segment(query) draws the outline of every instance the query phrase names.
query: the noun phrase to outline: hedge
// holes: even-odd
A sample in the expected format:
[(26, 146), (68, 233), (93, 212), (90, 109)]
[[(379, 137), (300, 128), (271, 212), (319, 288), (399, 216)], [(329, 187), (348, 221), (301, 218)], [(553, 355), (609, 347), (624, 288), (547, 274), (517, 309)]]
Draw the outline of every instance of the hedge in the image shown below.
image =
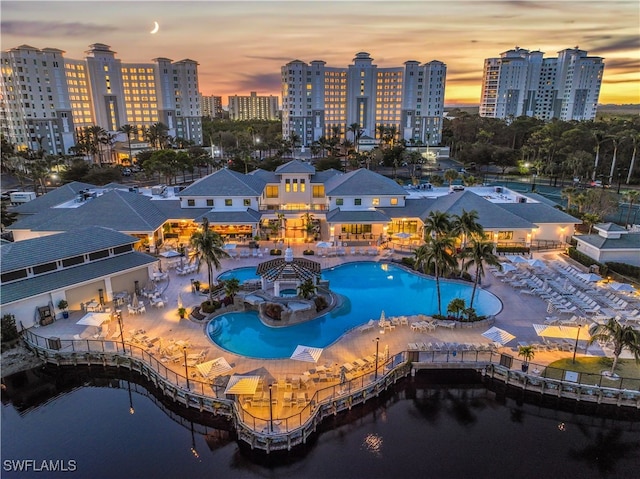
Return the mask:
[(640, 280), (640, 267), (623, 263), (611, 262), (607, 262), (606, 265), (609, 269), (621, 275), (631, 277)]
[(604, 277), (608, 271), (608, 266), (599, 262), (587, 255), (583, 253), (578, 251), (575, 247), (571, 247), (567, 250), (570, 258), (571, 258), (583, 265), (589, 267), (596, 264), (599, 268), (599, 274)]

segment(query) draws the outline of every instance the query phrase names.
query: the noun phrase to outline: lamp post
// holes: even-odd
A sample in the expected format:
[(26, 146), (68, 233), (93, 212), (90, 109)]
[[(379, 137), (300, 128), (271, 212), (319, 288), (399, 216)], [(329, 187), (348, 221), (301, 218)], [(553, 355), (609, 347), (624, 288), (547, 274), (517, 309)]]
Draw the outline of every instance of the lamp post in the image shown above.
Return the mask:
[(128, 386), (129, 405), (130, 406), (129, 409), (130, 414), (133, 415), (135, 412), (132, 401), (131, 385), (130, 382), (127, 382)]
[(581, 326), (583, 325), (578, 325), (578, 330), (574, 347), (573, 357), (572, 361), (575, 365), (575, 361), (578, 344), (580, 334)]
[(125, 346), (123, 329), (122, 314), (121, 310), (117, 309), (116, 311), (116, 315), (118, 322), (120, 330), (120, 334), (123, 350), (123, 354), (125, 351)]
[(617, 189), (617, 194), (620, 194), (621, 182), (621, 168), (617, 168), (617, 182), (618, 180)]
[(535, 184), (537, 174), (537, 170), (536, 168), (532, 168), (531, 170), (532, 174), (532, 181), (531, 192), (533, 192), (535, 191), (536, 183)]
[(269, 387), (269, 415), (270, 419), (269, 428), (270, 433), (274, 432), (273, 431), (273, 421), (272, 400), (272, 384), (270, 384)]
[(185, 370), (185, 374), (186, 380), (187, 390), (190, 390), (190, 386), (188, 373), (187, 356), (187, 346), (183, 346), (184, 360)]
[(378, 358), (379, 350), (379, 337), (377, 337), (375, 338), (376, 344), (376, 348), (375, 365), (375, 369), (374, 380), (376, 380), (377, 382), (378, 372), (378, 362), (379, 356)]

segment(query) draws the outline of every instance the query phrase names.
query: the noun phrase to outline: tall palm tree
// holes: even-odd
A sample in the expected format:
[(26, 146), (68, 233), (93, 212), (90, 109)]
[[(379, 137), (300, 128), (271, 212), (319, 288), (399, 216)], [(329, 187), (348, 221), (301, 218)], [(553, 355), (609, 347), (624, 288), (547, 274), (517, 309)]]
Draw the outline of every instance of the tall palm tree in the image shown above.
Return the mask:
[(640, 133), (636, 132), (630, 134), (629, 137), (633, 144), (633, 148), (631, 160), (627, 176), (626, 182), (627, 186), (630, 182), (634, 169), (638, 145), (640, 142)]
[(96, 126), (86, 127), (85, 129), (85, 133), (87, 136), (87, 140), (90, 145), (90, 152), (94, 157), (94, 162), (97, 154), (98, 164), (102, 167), (102, 153), (100, 145), (101, 145), (101, 139), (106, 132), (102, 127), (95, 125)]
[(294, 131), (292, 131), (289, 136), (289, 139), (291, 143), (292, 151), (293, 156), (295, 157), (296, 148), (299, 143), (300, 143), (301, 139), (300, 135), (299, 135)]
[(456, 236), (462, 236), (462, 250), (465, 251), (469, 237), (474, 238), (482, 238), (484, 235), (484, 230), (482, 225), (478, 221), (479, 217), (477, 211), (473, 210), (468, 212), (464, 208), (460, 215), (454, 215), (451, 225), (451, 233)]
[(454, 249), (454, 241), (452, 237), (445, 236), (440, 238), (430, 239), (428, 242), (416, 249), (415, 253), (415, 261), (416, 267), (425, 270), (429, 270), (431, 265), (433, 265), (434, 273), (436, 284), (438, 304), (438, 313), (442, 315), (441, 293), (440, 286), (440, 276), (453, 269), (456, 265), (456, 261), (453, 253)]
[(431, 211), (424, 222), (424, 227), (425, 241), (429, 238), (445, 236), (451, 231), (451, 223), (450, 216), (446, 213), (438, 211)]
[(578, 192), (577, 188), (573, 187), (574, 186), (570, 186), (565, 188), (561, 191), (561, 197), (567, 199), (567, 211), (571, 210), (573, 196), (574, 197)]
[(212, 282), (213, 276), (213, 268), (219, 269), (221, 266), (220, 259), (229, 256), (223, 248), (224, 244), (223, 238), (217, 233), (209, 229), (209, 221), (205, 218), (202, 225), (202, 230), (193, 233), (190, 239), (191, 250), (189, 262), (197, 261), (198, 272), (203, 262), (207, 265), (209, 292), (209, 300), (213, 302), (213, 286)]
[(599, 222), (601, 217), (597, 214), (591, 213), (585, 213), (582, 217), (583, 222), (589, 226), (588, 234), (592, 233), (593, 226)]
[(629, 206), (625, 222), (625, 225), (629, 225), (630, 214), (631, 214), (633, 204), (637, 201), (640, 196), (640, 191), (636, 190), (628, 190), (623, 193), (623, 199), (629, 203)]
[(359, 153), (359, 140), (361, 137), (363, 133), (363, 131), (359, 123), (356, 122), (349, 125), (348, 130), (350, 132), (353, 134), (353, 144), (355, 145), (356, 153)]
[(468, 259), (468, 260), (463, 267), (466, 272), (471, 266), (475, 266), (475, 272), (474, 285), (470, 302), (470, 307), (473, 307), (474, 300), (477, 287), (481, 280), (485, 275), (484, 265), (494, 266), (501, 270), (501, 265), (498, 258), (493, 252), (494, 246), (492, 242), (484, 241), (473, 241), (469, 252), (465, 255)]
[(595, 156), (594, 167), (592, 175), (592, 180), (595, 180), (598, 166), (599, 162), (600, 148), (602, 143), (608, 139), (605, 134), (602, 130), (596, 130), (592, 132), (595, 142)]
[(640, 331), (635, 329), (629, 325), (623, 326), (614, 318), (610, 318), (606, 323), (602, 324), (595, 323), (590, 327), (589, 332), (591, 337), (587, 343), (590, 345), (597, 341), (613, 342), (613, 351), (614, 359), (611, 370), (611, 374), (613, 375), (620, 355), (624, 349), (628, 349), (634, 356), (637, 363), (640, 363)]
[(138, 134), (138, 130), (137, 126), (132, 125), (128, 124), (124, 124), (126, 125), (121, 126), (119, 130), (127, 135), (128, 146), (129, 154), (129, 160), (130, 164), (133, 164), (132, 152), (131, 143), (131, 137)]

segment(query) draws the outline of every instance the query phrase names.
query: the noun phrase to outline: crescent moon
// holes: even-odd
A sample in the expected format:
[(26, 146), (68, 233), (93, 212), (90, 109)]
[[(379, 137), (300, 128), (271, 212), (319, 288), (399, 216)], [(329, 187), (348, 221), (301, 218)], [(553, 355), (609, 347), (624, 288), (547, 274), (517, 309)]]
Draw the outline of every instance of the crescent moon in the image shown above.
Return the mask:
[(154, 28), (149, 32), (152, 34), (153, 34), (157, 33), (159, 29), (159, 25), (157, 21), (154, 22)]

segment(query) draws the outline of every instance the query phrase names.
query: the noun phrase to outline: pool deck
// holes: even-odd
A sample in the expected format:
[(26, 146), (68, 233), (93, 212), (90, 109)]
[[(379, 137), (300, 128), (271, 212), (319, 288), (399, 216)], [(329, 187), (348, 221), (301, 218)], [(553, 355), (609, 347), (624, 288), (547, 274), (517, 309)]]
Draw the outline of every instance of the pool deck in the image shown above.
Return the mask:
[[(167, 301), (164, 308), (155, 308), (147, 303), (145, 315), (131, 315), (122, 309), (125, 338), (131, 330), (144, 329), (148, 337), (160, 338), (164, 344), (171, 340), (189, 341), (189, 354), (204, 351), (206, 361), (222, 356), (234, 367), (228, 374), (245, 374), (254, 371), (267, 371), (274, 381), (300, 375), (305, 371), (320, 365), (337, 366), (374, 354), (376, 350), (376, 338), (379, 338), (379, 352), (383, 353), (387, 348), (391, 355), (407, 349), (408, 342), (490, 343), (481, 333), (489, 327), (479, 327), (448, 329), (439, 327), (431, 332), (415, 332), (407, 325), (397, 326), (393, 331), (382, 331), (377, 327), (364, 332), (356, 328), (348, 332), (333, 344), (325, 348), (317, 364), (289, 359), (257, 359), (236, 355), (219, 347), (208, 338), (205, 331), (206, 323), (197, 323), (188, 319), (180, 319), (177, 312), (179, 293), (185, 308), (190, 309), (204, 300), (204, 296), (191, 293), (191, 278), (207, 283), (206, 270), (204, 266), (199, 273), (182, 277), (171, 271), (168, 279), (159, 283), (159, 288)], [(531, 324), (544, 322), (544, 318), (548, 315), (546, 302), (537, 296), (520, 294), (510, 285), (487, 273), (481, 286), (501, 299), (504, 308), (495, 317), (494, 326), (504, 329), (517, 337), (499, 351), (517, 356), (517, 343), (521, 341), (540, 341)], [(85, 313), (78, 311), (72, 311), (69, 318), (56, 320), (53, 324), (32, 330), (40, 336), (73, 339), (75, 334), (89, 340), (97, 328), (75, 324)], [(378, 256), (346, 256), (316, 258), (324, 269), (350, 261), (380, 261), (385, 259)], [(216, 274), (235, 268), (255, 266), (266, 258), (250, 258), (222, 259), (222, 268)], [(533, 363), (544, 365), (561, 358), (570, 357), (573, 353), (564, 351), (543, 352), (537, 351)], [(544, 261), (565, 261), (557, 252), (543, 252), (533, 256)], [(184, 365), (182, 361), (165, 365), (180, 374), (184, 374)], [(587, 353), (594, 355), (604, 355), (599, 345), (592, 345)], [(294, 245), (294, 254), (301, 256), (304, 245)], [(308, 393), (313, 394), (314, 383), (310, 381)], [(318, 387), (325, 387), (332, 383), (318, 383)], [(196, 377), (195, 367), (189, 375)], [(578, 354), (584, 354), (584, 350), (580, 349)]]

